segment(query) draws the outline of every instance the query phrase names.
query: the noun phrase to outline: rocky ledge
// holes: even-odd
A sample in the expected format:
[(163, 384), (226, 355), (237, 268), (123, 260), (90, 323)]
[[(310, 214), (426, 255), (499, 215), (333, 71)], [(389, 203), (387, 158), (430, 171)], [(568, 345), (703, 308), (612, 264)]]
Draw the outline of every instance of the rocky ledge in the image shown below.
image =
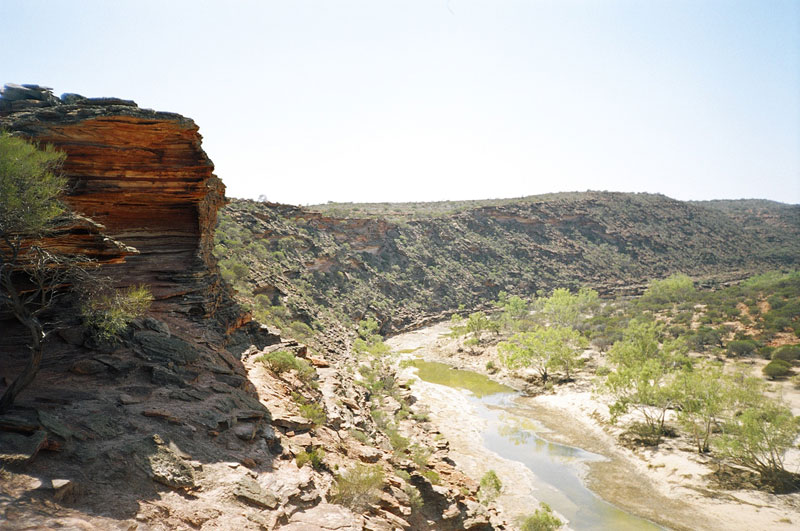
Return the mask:
[(104, 225), (106, 235), (137, 249), (140, 253), (106, 269), (121, 284), (148, 284), (157, 299), (155, 310), (173, 310), (196, 316), (209, 316), (215, 313), (221, 292), (210, 242), (218, 210), (224, 202), (224, 185), (213, 173), (213, 164), (203, 151), (197, 125), (192, 120), (179, 115), (140, 108), (132, 101), (115, 98), (87, 98), (73, 93), (55, 97), (50, 88), (34, 85), (6, 84), (0, 93), (0, 127), (42, 143), (48, 143), (67, 153), (64, 171), (71, 186), (66, 201), (74, 211)]

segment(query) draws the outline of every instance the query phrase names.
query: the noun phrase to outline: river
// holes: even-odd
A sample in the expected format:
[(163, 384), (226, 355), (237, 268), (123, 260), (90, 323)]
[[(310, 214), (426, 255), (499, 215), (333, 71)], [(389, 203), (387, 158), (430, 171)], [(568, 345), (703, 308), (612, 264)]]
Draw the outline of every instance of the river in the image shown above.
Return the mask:
[(416, 332), (390, 339), (388, 343), (406, 359), (405, 370), (414, 373), (422, 381), (415, 384), (415, 391), (430, 409), (432, 420), (450, 441), (454, 461), (477, 480), (490, 468), (496, 471), (504, 484), (504, 493), (498, 501), (511, 520), (535, 512), (537, 501), (545, 502), (575, 530), (654, 530), (663, 528), (649, 521), (626, 512), (603, 500), (585, 486), (584, 478), (588, 463), (606, 458), (581, 449), (549, 441), (541, 435), (543, 430), (532, 412), (519, 399), (519, 393), (478, 373), (455, 369), (446, 364), (424, 360), (425, 349), (432, 336)]

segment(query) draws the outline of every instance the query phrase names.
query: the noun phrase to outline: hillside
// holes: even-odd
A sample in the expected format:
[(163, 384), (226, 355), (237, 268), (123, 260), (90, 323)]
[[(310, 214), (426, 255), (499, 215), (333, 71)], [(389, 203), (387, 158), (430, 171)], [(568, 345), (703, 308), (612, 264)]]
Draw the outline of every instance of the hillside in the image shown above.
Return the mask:
[[(0, 419), (0, 526), (4, 529), (60, 528), (77, 529), (307, 529), (326, 521), (332, 529), (506, 529), (495, 509), (476, 503), (477, 484), (456, 470), (448, 460), (447, 446), (433, 426), (414, 410), (407, 386), (393, 385), (382, 402), (355, 379), (353, 368), (358, 362), (343, 348), (337, 358), (321, 356), (257, 323), (232, 300), (210, 250), (224, 189), (202, 147), (197, 125), (184, 116), (141, 109), (133, 101), (66, 94), (59, 98), (49, 89), (33, 85), (6, 85), (0, 93), (0, 128), (33, 142), (47, 143), (66, 153), (63, 171), (70, 188), (63, 200), (77, 215), (27, 243), (95, 259), (91, 271), (120, 291), (133, 284), (144, 286), (155, 299), (148, 312), (111, 337), (99, 339), (80, 308), (81, 286), (58, 285), (55, 289), (68, 291), (48, 313), (40, 316), (47, 330), (40, 370)], [(33, 362), (24, 330), (4, 302), (0, 306), (0, 393), (5, 393)], [(390, 438), (378, 420), (383, 416), (397, 416)], [(11, 281), (25, 290), (25, 279)]]
[(215, 249), (224, 273), (253, 305), (256, 315), (288, 325), (299, 320), (318, 330), (326, 327), (319, 322), (355, 322), (372, 313), (382, 324), (382, 331), (399, 330), (439, 313), (479, 306), (503, 291), (525, 295), (561, 287), (591, 286), (605, 294), (634, 293), (650, 280), (681, 271), (704, 283), (726, 282), (766, 269), (795, 268), (800, 262), (800, 206), (765, 202), (682, 202), (659, 195), (587, 192), (503, 200), (434, 203), (328, 204), (305, 208), (233, 199), (221, 212)]

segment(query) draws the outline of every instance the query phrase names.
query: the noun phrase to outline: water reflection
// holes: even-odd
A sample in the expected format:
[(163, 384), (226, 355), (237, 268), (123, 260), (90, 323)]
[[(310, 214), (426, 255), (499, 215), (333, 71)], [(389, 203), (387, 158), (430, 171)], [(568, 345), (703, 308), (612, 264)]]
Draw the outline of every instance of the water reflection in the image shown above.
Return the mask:
[(539, 427), (531, 417), (526, 417), (524, 407), (514, 401), (519, 396), (511, 388), (497, 383), (485, 376), (469, 371), (457, 370), (445, 364), (418, 360), (411, 362), (418, 370), (418, 376), (424, 381), (470, 391), (469, 399), (479, 417), (487, 421), (488, 427), (484, 435), (485, 446), (503, 457), (520, 462), (527, 466), (536, 476), (537, 498), (549, 504), (568, 519), (570, 527), (576, 530), (656, 530), (661, 528), (653, 523), (625, 512), (599, 498), (583, 484), (580, 474), (582, 464), (589, 461), (603, 460), (602, 456), (577, 448), (547, 441), (538, 435)]

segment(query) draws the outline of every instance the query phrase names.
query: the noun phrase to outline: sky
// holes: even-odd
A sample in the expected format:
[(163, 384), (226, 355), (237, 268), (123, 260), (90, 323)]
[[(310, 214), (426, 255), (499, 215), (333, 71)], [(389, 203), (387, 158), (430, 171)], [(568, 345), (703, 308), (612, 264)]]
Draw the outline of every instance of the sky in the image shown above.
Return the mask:
[(761, 0), (485, 0), (239, 1), (157, 0), (116, 1), (0, 0), (0, 83), (38, 83), (65, 92), (133, 99), (142, 107), (184, 114), (199, 124), (204, 146), (231, 197), (248, 197), (293, 204), (480, 199), (514, 197), (561, 191), (602, 190), (661, 193), (680, 200), (759, 198), (800, 204), (800, 0)]

